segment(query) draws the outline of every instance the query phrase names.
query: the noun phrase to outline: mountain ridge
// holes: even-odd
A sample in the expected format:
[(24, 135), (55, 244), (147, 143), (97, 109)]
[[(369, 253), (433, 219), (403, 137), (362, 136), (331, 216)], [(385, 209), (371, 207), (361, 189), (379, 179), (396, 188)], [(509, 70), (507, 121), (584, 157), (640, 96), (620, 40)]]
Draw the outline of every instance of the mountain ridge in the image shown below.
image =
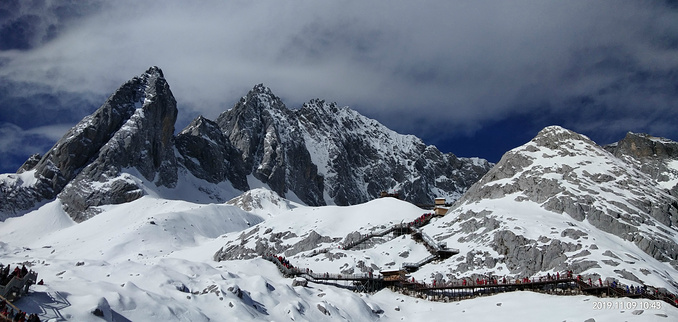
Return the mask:
[(280, 99), (262, 84), (256, 85), (232, 108), (221, 113), (215, 122), (199, 116), (174, 136), (177, 113), (176, 101), (159, 67), (151, 67), (145, 73), (128, 81), (112, 94), (102, 106), (71, 129), (43, 156), (33, 155), (17, 171), (19, 175), (7, 175), (0, 181), (0, 213), (3, 218), (19, 215), (45, 202), (59, 198), (66, 212), (77, 221), (83, 221), (100, 212), (102, 206), (129, 202), (148, 194), (161, 194), (181, 198), (179, 193), (170, 191), (178, 186), (189, 187), (220, 203), (252, 188), (267, 187), (284, 197), (310, 205), (347, 205), (361, 203), (378, 197), (380, 192), (397, 190), (403, 199), (416, 203), (431, 203), (433, 198), (441, 196), (454, 200), (492, 166), (488, 161), (477, 158), (458, 158), (450, 153), (444, 154), (413, 136), (399, 134), (347, 107), (338, 108), (336, 104), (314, 99), (295, 110), (288, 109)]

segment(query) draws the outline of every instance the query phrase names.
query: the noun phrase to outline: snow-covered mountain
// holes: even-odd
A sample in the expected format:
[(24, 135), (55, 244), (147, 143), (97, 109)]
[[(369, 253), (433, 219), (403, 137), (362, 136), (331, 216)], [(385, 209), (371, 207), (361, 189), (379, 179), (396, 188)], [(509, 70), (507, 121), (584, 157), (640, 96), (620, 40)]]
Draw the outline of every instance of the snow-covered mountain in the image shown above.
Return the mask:
[[(644, 299), (608, 300), (581, 295), (561, 296), (518, 291), (448, 303), (412, 297), (385, 288), (373, 294), (354, 292), (335, 286), (308, 281), (308, 287), (295, 285), (261, 254), (283, 256), (298, 268), (335, 274), (378, 274), (382, 271), (416, 266), (407, 277), (430, 284), (496, 276), (517, 279), (573, 270), (575, 274), (633, 285), (646, 284), (678, 294), (678, 144), (670, 140), (632, 133), (616, 144), (602, 147), (584, 136), (556, 126), (544, 128), (533, 140), (506, 153), (492, 169), (485, 160), (456, 158), (424, 144), (417, 138), (398, 134), (352, 110), (314, 99), (297, 110), (289, 110), (268, 88), (258, 85), (214, 122), (200, 116), (175, 136), (176, 103), (159, 68), (153, 68), (123, 85), (102, 107), (75, 126), (45, 156), (33, 156), (14, 174), (0, 175), (0, 259), (1, 265), (27, 265), (46, 285), (33, 285), (29, 294), (14, 303), (22, 309), (55, 321), (133, 321), (142, 320), (187, 321), (242, 320), (347, 321), (444, 320), (452, 316), (475, 321), (494, 321), (508, 317), (525, 320), (668, 321), (678, 319), (678, 308)], [(413, 203), (429, 203), (435, 195), (457, 200), (444, 217), (429, 217)], [(650, 308), (645, 310), (596, 310), (595, 304), (615, 302)], [(399, 192), (406, 200), (374, 197), (382, 190)], [(427, 223), (418, 229), (406, 223)]]
[(197, 200), (224, 202), (251, 188), (267, 187), (283, 197), (310, 205), (336, 204), (341, 205), (357, 204), (373, 199), (382, 191), (397, 191), (403, 199), (416, 203), (430, 204), (435, 197), (444, 197), (453, 202), (492, 166), (485, 160), (474, 158), (458, 158), (452, 154), (444, 154), (411, 135), (401, 135), (348, 108), (313, 100), (297, 110), (290, 110), (266, 87), (258, 84), (231, 109), (221, 114), (215, 122), (200, 116), (175, 136), (174, 129), (177, 113), (176, 101), (160, 69), (153, 66), (143, 74), (123, 84), (99, 109), (72, 128), (44, 156), (34, 155), (25, 162), (17, 173), (0, 176), (0, 219), (18, 215), (56, 198), (60, 200), (66, 212), (77, 221), (83, 221), (101, 212), (103, 206), (130, 202), (144, 195), (158, 195), (172, 199), (186, 199), (186, 187), (193, 187), (191, 197), (198, 195)]
[[(578, 273), (589, 274), (665, 286), (678, 291), (678, 202), (666, 187), (667, 180), (657, 181), (641, 169), (643, 162), (617, 157), (584, 136), (556, 126), (544, 128), (531, 142), (507, 152), (497, 165), (456, 202), (444, 218), (424, 228), (428, 234), (461, 250), (460, 256), (449, 259), (434, 269), (447, 269), (449, 274), (485, 274), (531, 276), (539, 272), (553, 272), (570, 269)], [(676, 172), (675, 161), (660, 155), (644, 154), (645, 157), (666, 165), (666, 172)], [(616, 146), (625, 146), (628, 137)], [(668, 140), (663, 139), (668, 145), (676, 146)], [(626, 155), (619, 147), (616, 152)]]

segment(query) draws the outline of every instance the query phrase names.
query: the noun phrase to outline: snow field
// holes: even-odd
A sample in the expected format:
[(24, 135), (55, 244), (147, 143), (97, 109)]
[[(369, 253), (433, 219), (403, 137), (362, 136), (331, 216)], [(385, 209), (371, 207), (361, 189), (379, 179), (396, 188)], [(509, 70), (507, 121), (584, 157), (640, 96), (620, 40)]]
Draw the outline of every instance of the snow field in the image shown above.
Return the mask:
[[(252, 198), (232, 201), (239, 207), (223, 204), (199, 204), (147, 196), (128, 204), (106, 207), (101, 214), (80, 224), (73, 223), (56, 201), (24, 216), (7, 220), (0, 225), (0, 259), (4, 265), (30, 264), (46, 285), (32, 285), (30, 295), (18, 300), (17, 305), (26, 311), (39, 313), (43, 320), (102, 321), (91, 313), (98, 308), (107, 321), (210, 321), (226, 319), (232, 321), (433, 321), (458, 317), (464, 320), (495, 321), (499, 318), (514, 317), (529, 321), (557, 320), (580, 321), (595, 317), (596, 321), (669, 321), (678, 318), (678, 310), (668, 306), (635, 314), (628, 310), (594, 310), (592, 303), (603, 299), (581, 296), (552, 296), (527, 292), (515, 292), (451, 303), (433, 302), (383, 290), (375, 294), (362, 294), (322, 284), (309, 283), (308, 287), (291, 286), (292, 280), (283, 278), (273, 264), (260, 258), (215, 262), (212, 258), (216, 251), (230, 241), (237, 241), (241, 234), (263, 234), (269, 227), (272, 232), (293, 231), (297, 236), (284, 241), (293, 244), (314, 229), (321, 235), (342, 238), (356, 230), (364, 234), (416, 218), (426, 211), (390, 197), (350, 207), (307, 207), (279, 198), (267, 190), (250, 191)], [(397, 268), (404, 262), (418, 261), (429, 254), (425, 248), (405, 235), (398, 237), (385, 236), (368, 249), (340, 250), (338, 242), (321, 244), (318, 248), (332, 247), (331, 253), (346, 255), (332, 261), (320, 255), (309, 257), (309, 250), (289, 257), (292, 264), (319, 272), (333, 272), (353, 267), (361, 260), (380, 269)], [(413, 275), (419, 280), (427, 280), (435, 273), (446, 269), (446, 262), (427, 265)], [(431, 235), (452, 217), (434, 220), (425, 230)], [(452, 241), (448, 241), (448, 247), (472, 247)], [(516, 225), (528, 219), (515, 218)], [(238, 208), (250, 206), (249, 212)]]

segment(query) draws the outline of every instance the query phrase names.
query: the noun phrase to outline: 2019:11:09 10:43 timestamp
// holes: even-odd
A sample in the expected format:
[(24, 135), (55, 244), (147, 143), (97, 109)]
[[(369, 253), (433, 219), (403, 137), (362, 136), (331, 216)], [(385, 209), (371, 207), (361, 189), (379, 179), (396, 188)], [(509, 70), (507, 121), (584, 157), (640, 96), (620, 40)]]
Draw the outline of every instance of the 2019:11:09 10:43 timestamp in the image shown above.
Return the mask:
[(641, 309), (646, 310), (657, 309), (661, 309), (662, 305), (661, 301), (640, 301), (618, 300), (613, 300), (609, 301), (593, 301), (593, 309), (596, 310), (615, 309), (626, 310)]

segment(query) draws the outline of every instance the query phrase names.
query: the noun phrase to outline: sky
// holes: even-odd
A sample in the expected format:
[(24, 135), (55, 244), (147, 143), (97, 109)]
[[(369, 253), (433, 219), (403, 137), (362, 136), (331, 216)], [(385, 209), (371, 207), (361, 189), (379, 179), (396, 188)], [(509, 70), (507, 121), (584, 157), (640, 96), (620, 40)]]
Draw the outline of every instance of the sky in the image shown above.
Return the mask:
[(199, 115), (212, 119), (231, 107), (255, 85), (263, 82), (292, 109), (316, 97), (348, 106), (398, 132), (418, 136), (426, 143), (463, 157), (480, 157), (496, 163), (506, 151), (526, 143), (547, 125), (559, 125), (590, 137), (601, 145), (621, 140), (629, 130), (678, 140), (678, 1), (669, 1), (299, 1), (146, 1), (4, 0), (0, 2), (0, 173), (13, 172), (33, 153), (44, 153), (72, 126), (99, 107), (120, 85), (154, 65), (161, 67), (178, 103), (177, 132)]

